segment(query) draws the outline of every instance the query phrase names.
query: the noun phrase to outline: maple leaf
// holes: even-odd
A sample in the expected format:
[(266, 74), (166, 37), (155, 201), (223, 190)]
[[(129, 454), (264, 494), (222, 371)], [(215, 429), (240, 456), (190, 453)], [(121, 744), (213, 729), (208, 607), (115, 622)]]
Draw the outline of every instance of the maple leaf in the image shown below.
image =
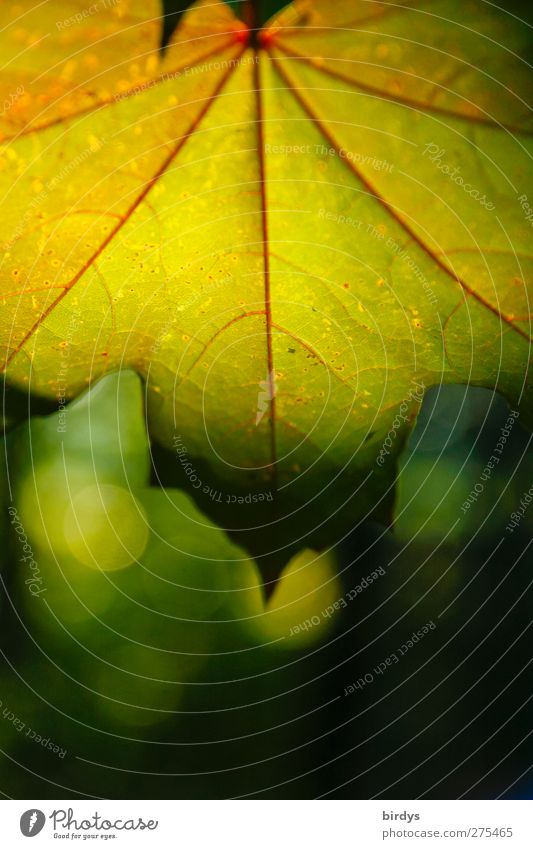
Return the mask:
[[(149, 434), (172, 451), (178, 439), (197, 477), (182, 475), (182, 485), (263, 560), (264, 572), (275, 574), (295, 547), (330, 544), (365, 516), (390, 521), (397, 458), (409, 434), (425, 388), (443, 382), (480, 384), (500, 391), (530, 419), (530, 313), (526, 281), (531, 274), (532, 134), (525, 28), (511, 16), (484, 3), (441, 0), (435, 4), (296, 1), (259, 29), (253, 3), (241, 21), (224, 2), (196, 2), (181, 18), (163, 54), (159, 4), (154, 0), (94, 4), (26, 1), (2, 4), (1, 145), (2, 338), (7, 384), (40, 397), (70, 398), (110, 370), (131, 367), (145, 380)], [(177, 475), (186, 467), (173, 458)]]

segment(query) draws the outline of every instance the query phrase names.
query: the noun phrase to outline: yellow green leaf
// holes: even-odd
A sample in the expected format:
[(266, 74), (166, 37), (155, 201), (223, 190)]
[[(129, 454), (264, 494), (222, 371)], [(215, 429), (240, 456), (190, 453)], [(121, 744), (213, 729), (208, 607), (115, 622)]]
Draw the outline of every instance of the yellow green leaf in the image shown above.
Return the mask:
[(408, 436), (425, 388), (438, 383), (471, 383), (497, 389), (530, 418), (526, 376), (530, 337), (530, 314), (526, 282), (531, 273), (532, 133), (525, 29), (517, 19), (484, 3), (453, 0), (401, 4), (311, 0), (292, 3), (258, 32), (250, 32), (225, 2), (197, 2), (181, 19), (164, 54), (159, 51), (161, 6), (154, 0), (124, 0), (116, 4), (3, 2), (0, 148), (2, 341), (8, 385), (63, 402), (112, 369), (132, 368), (144, 379), (150, 435), (173, 452), (171, 463), (186, 488), (274, 572), (302, 545), (326, 545), (366, 516), (388, 521), (392, 507), (396, 459)]

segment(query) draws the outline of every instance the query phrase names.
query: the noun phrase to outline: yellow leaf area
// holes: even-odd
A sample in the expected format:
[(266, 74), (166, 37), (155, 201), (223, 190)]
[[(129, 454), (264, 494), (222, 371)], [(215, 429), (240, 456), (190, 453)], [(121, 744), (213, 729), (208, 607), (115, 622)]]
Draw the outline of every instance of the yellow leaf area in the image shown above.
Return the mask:
[(388, 521), (392, 507), (396, 460), (410, 432), (424, 389), (441, 382), (471, 383), (497, 389), (525, 414), (531, 315), (526, 284), (531, 272), (532, 144), (524, 29), (514, 18), (483, 3), (454, 0), (401, 4), (312, 0), (292, 3), (260, 31), (249, 30), (224, 2), (197, 2), (184, 14), (165, 52), (160, 52), (161, 8), (156, 0), (125, 0), (93, 9), (84, 2), (18, 0), (1, 4), (1, 146), (0, 150), (2, 338), (8, 384), (47, 397), (71, 398), (108, 371), (128, 367), (144, 378), (150, 435), (171, 450), (184, 487), (227, 528), (247, 531), (249, 547), (287, 559), (286, 549), (325, 544), (366, 516)]

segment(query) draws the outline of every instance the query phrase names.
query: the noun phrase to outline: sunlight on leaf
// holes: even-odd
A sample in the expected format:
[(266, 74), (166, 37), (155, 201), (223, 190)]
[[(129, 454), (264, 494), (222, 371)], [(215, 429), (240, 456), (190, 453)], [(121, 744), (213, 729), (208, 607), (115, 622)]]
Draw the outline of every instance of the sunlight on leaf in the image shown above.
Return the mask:
[(8, 383), (42, 396), (71, 399), (108, 370), (131, 367), (145, 380), (149, 434), (172, 452), (178, 437), (202, 487), (194, 488), (173, 456), (178, 484), (257, 557), (264, 575), (273, 581), (299, 548), (328, 545), (364, 517), (391, 521), (397, 458), (416, 418), (422, 390), (439, 383), (470, 383), (497, 389), (531, 420), (528, 363), (530, 316), (526, 283), (531, 273), (530, 229), (532, 126), (527, 107), (531, 76), (525, 61), (526, 35), (517, 20), (489, 5), (448, 0), (396, 7), (380, 3), (302, 0), (287, 7), (254, 40), (227, 3), (199, 0), (183, 15), (163, 55), (159, 52), (161, 6), (154, 0), (125, 0), (105, 14), (69, 23), (66, 5), (4, 2), (0, 41), (6, 69), (0, 76), (1, 99), (20, 92), (1, 117), (0, 188), (2, 195), (2, 339)]

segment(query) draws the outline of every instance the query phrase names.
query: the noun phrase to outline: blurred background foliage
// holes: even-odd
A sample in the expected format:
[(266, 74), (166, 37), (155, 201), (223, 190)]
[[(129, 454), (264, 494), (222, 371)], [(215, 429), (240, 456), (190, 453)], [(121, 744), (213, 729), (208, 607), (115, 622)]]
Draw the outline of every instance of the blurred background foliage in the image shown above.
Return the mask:
[[(62, 795), (146, 798), (255, 796), (308, 798), (328, 794), (338, 797), (488, 796), (528, 794), (530, 756), (531, 563), (526, 554), (533, 530), (533, 510), (527, 511), (511, 534), (505, 527), (531, 484), (530, 435), (517, 423), (510, 429), (501, 460), (468, 512), (461, 509), (493, 452), (510, 412), (501, 398), (483, 390), (461, 387), (434, 388), (428, 393), (400, 471), (395, 533), (370, 525), (358, 527), (333, 553), (304, 552), (290, 564), (265, 608), (256, 565), (196, 508), (186, 491), (149, 487), (150, 449), (144, 427), (142, 385), (133, 373), (110, 375), (61, 413), (32, 419), (6, 437), (1, 619), (0, 726), (4, 793), (19, 798), (54, 798)], [(373, 671), (430, 619), (438, 626), (381, 675)], [(17, 518), (26, 534), (43, 592), (34, 595), (27, 581), (35, 578), (14, 527)], [(331, 615), (330, 607), (379, 567), (384, 573)], [(67, 751), (61, 758), (26, 734), (28, 728)], [(345, 697), (345, 688), (370, 673), (373, 680)], [(18, 731), (12, 712), (26, 726)]]

